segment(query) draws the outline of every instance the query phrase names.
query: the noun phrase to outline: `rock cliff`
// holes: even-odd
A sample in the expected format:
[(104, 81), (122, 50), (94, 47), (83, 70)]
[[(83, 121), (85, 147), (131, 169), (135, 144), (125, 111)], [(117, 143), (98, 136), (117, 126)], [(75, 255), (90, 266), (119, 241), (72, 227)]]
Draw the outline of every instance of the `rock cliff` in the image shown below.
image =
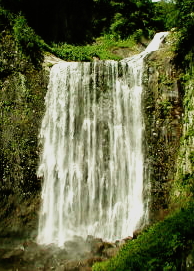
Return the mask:
[[(1, 75), (0, 80), (1, 89), (0, 100), (0, 114), (1, 118), (0, 127), (0, 154), (1, 158), (0, 173), (1, 184), (0, 189), (1, 200), (0, 205), (0, 228), (1, 236), (31, 237), (36, 235), (37, 221), (40, 199), (41, 180), (37, 178), (36, 173), (40, 149), (38, 145), (38, 135), (41, 121), (44, 110), (44, 101), (48, 80), (48, 68), (54, 63), (48, 59), (43, 68), (42, 64), (43, 60), (42, 56), (38, 55), (39, 61), (35, 64), (20, 51), (10, 31), (7, 30), (1, 33), (2, 39), (0, 46)], [(172, 38), (166, 38), (166, 42), (160, 50), (151, 54), (147, 57), (145, 65), (143, 102), (144, 106), (145, 128), (144, 136), (145, 174), (149, 176), (151, 197), (150, 203), (150, 222), (162, 219), (173, 208), (179, 207), (184, 199), (192, 196), (193, 163), (194, 152), (193, 115), (194, 101), (192, 84), (193, 69), (191, 66), (186, 74), (181, 74), (174, 63), (173, 42)], [(53, 59), (55, 63), (59, 59)]]

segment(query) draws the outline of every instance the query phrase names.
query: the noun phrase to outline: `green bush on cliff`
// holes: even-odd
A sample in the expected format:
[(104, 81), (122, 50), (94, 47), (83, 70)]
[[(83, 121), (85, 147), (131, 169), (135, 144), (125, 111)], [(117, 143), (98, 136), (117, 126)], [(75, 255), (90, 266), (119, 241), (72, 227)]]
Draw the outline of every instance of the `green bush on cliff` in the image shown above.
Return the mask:
[(40, 62), (42, 58), (42, 53), (45, 45), (44, 41), (38, 36), (36, 34), (32, 28), (28, 26), (28, 24), (24, 16), (18, 14), (14, 20), (13, 30), (14, 32), (14, 37), (17, 44), (22, 53), (27, 57), (31, 59), (31, 60), (34, 64), (38, 64), (39, 60)]
[(116, 40), (113, 35), (104, 35), (104, 36), (97, 38), (95, 42), (93, 44), (89, 45), (90, 44), (83, 46), (76, 46), (64, 43), (58, 44), (52, 44), (49, 51), (53, 53), (57, 56), (67, 61), (92, 61), (94, 56), (95, 57), (99, 57), (102, 61), (103, 60), (107, 59), (118, 60), (122, 58), (118, 56), (113, 53), (114, 50), (121, 47), (122, 48), (133, 48), (135, 45), (135, 41), (134, 37), (129, 38), (125, 40)]
[(9, 35), (13, 37), (12, 38), (14, 42), (15, 47), (16, 46), (15, 51), (8, 52), (4, 52), (4, 55), (2, 55), (2, 58), (5, 58), (4, 61), (6, 60), (6, 56), (8, 53), (13, 56), (17, 51), (20, 55), (20, 58), (24, 58), (27, 60), (32, 62), (35, 66), (39, 65), (42, 61), (43, 55), (43, 51), (49, 47), (45, 44), (45, 43), (35, 32), (31, 27), (30, 28), (26, 19), (23, 15), (19, 14), (15, 14), (10, 12), (9, 11), (2, 8), (0, 8), (0, 28), (1, 32), (0, 34), (2, 46), (5, 42), (3, 39), (8, 33), (9, 30)]
[(105, 262), (97, 263), (93, 266), (93, 271), (149, 271), (184, 270), (179, 268), (185, 268), (186, 260), (189, 251), (194, 243), (194, 238), (193, 234), (194, 230), (194, 204), (190, 204), (187, 208), (179, 210), (174, 214), (170, 216), (163, 221), (156, 224), (151, 227), (138, 236), (138, 238), (128, 242), (127, 244), (123, 246), (117, 256)]
[(194, 28), (194, 8), (193, 1), (191, 0), (185, 0), (179, 1), (181, 0), (176, 0), (176, 8), (177, 12), (176, 25), (178, 29), (179, 33), (179, 39), (177, 45), (177, 54), (178, 52), (177, 58), (177, 62), (179, 66), (186, 66), (188, 67), (192, 60), (193, 62), (194, 44), (193, 36)]
[[(26, 20), (20, 15), (16, 15), (0, 8), (0, 84), (1, 89), (0, 96), (0, 188), (0, 233), (2, 237), (11, 234), (18, 236), (19, 232), (23, 235), (25, 230), (28, 231), (28, 225), (35, 227), (37, 213), (28, 211), (30, 210), (23, 204), (31, 199), (31, 204), (40, 192), (40, 181), (37, 177), (36, 173), (38, 160), (38, 132), (44, 109), (44, 97), (46, 92), (47, 78), (45, 73), (41, 67), (43, 53), (42, 42), (34, 32), (27, 24)], [(36, 217), (32, 222), (32, 216)]]

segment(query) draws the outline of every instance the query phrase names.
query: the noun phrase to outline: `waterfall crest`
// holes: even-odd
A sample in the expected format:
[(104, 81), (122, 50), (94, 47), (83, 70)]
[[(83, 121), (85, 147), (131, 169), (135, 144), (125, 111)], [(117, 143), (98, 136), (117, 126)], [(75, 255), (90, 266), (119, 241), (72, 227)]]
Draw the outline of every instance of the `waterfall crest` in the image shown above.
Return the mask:
[(131, 58), (127, 58), (119, 62), (113, 61), (99, 61), (91, 63), (71, 62), (62, 62), (56, 65), (51, 69), (50, 80), (46, 97), (46, 110), (40, 133), (40, 139), (43, 148), (38, 171), (38, 175), (44, 178), (42, 190), (42, 204), (40, 212), (38, 242), (45, 244), (54, 243), (61, 246), (75, 235), (81, 236), (85, 238), (90, 235), (112, 241), (133, 235), (134, 230), (148, 221), (147, 202), (143, 199), (144, 167), (144, 160), (142, 146), (143, 121), (141, 99), (142, 87), (143, 59), (150, 52), (158, 49), (161, 41), (168, 33), (164, 32), (157, 34), (151, 43), (144, 52)]

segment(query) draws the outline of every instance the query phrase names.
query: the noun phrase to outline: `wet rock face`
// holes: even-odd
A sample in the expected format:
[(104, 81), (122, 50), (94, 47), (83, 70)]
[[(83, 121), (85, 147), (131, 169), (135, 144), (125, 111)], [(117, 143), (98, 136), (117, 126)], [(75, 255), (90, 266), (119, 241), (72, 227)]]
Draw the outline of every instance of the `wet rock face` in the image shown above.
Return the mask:
[(37, 65), (35, 65), (31, 59), (21, 52), (18, 47), (11, 29), (7, 30), (8, 26), (0, 35), (1, 42), (0, 45), (0, 68), (0, 90), (0, 150), (0, 236), (20, 235), (24, 235), (36, 229), (37, 225), (37, 211), (39, 207), (38, 198), (40, 193), (41, 181), (36, 174), (39, 157), (40, 146), (38, 146), (38, 136), (40, 124), (44, 110), (44, 98), (46, 91), (48, 80), (46, 72), (42, 69), (41, 64), (42, 58), (37, 58)]
[(115, 243), (111, 243), (105, 242), (99, 238), (94, 238), (93, 236), (89, 236), (86, 241), (80, 237), (75, 237), (75, 239), (64, 244), (64, 248), (59, 248), (52, 244), (46, 246), (42, 245), (39, 245), (32, 241), (28, 240), (22, 243), (18, 243), (11, 247), (8, 238), (5, 243), (1, 240), (4, 245), (0, 250), (0, 270), (21, 270), (26, 270), (36, 271), (40, 270), (75, 271), (87, 271), (91, 270), (92, 265), (96, 262), (104, 261), (105, 260), (116, 255), (120, 248), (127, 240), (118, 241)]
[(181, 122), (182, 116), (182, 99), (181, 90), (178, 73), (172, 63), (173, 57), (167, 48), (165, 47), (160, 50), (149, 55), (146, 60), (146, 64), (144, 76), (144, 86), (143, 102), (144, 106), (145, 132), (144, 142), (145, 162), (145, 169), (147, 176), (149, 176), (151, 188), (150, 213), (150, 220), (153, 222), (159, 219), (163, 219), (168, 212), (169, 194), (170, 189), (175, 176), (176, 168), (176, 162), (182, 130)]

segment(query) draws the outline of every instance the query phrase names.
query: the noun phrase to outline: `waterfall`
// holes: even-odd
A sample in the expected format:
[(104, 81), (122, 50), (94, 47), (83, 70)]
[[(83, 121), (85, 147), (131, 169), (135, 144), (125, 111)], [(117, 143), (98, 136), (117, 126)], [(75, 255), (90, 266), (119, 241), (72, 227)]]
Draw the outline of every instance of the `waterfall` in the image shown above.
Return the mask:
[(42, 203), (39, 220), (39, 231), (37, 241), (44, 244), (54, 243), (62, 247), (64, 242), (76, 235), (85, 238), (90, 235), (112, 241), (134, 235), (133, 231), (148, 221), (147, 200), (143, 198), (144, 182), (144, 158), (142, 144), (142, 140), (144, 125), (141, 100), (142, 88), (143, 60), (146, 55), (152, 51), (157, 50), (161, 41), (168, 34), (164, 32), (157, 34), (151, 43), (143, 53), (123, 60), (119, 62), (113, 61), (98, 61), (91, 63), (83, 62), (61, 62), (53, 66), (51, 70), (49, 86), (45, 100), (46, 110), (40, 133), (40, 140), (43, 149), (40, 160), (38, 175), (43, 177), (42, 198)]

